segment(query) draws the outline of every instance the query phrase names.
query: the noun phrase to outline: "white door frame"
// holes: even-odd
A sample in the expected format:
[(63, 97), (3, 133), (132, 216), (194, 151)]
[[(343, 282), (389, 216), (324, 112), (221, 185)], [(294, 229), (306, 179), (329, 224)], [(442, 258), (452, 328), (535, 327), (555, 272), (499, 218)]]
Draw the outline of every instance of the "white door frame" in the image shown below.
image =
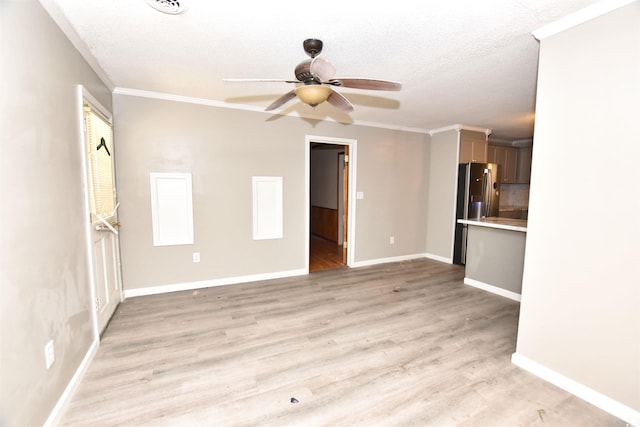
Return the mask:
[(357, 151), (357, 139), (349, 139), (323, 136), (307, 135), (305, 137), (305, 271), (309, 274), (309, 256), (310, 234), (310, 152), (311, 143), (317, 143), (339, 145), (345, 145), (349, 147), (348, 186), (348, 194), (347, 247), (347, 260), (346, 265), (351, 266), (354, 262), (355, 247), (356, 217), (356, 191)]
[[(94, 334), (94, 339), (98, 342), (100, 336), (99, 321), (96, 309), (95, 303), (97, 296), (96, 291), (96, 287), (93, 244), (90, 200), (88, 171), (84, 123), (84, 103), (90, 104), (91, 108), (97, 111), (112, 123), (112, 113), (106, 108), (80, 84), (77, 89), (77, 114), (79, 125), (80, 154), (82, 163), (83, 173), (84, 204), (85, 212), (84, 218), (85, 222), (85, 234), (89, 280), (90, 295), (91, 297), (89, 310), (92, 318)], [(123, 301), (121, 266), (119, 254), (119, 244), (117, 248), (117, 271), (115, 272), (119, 295), (120, 302)]]

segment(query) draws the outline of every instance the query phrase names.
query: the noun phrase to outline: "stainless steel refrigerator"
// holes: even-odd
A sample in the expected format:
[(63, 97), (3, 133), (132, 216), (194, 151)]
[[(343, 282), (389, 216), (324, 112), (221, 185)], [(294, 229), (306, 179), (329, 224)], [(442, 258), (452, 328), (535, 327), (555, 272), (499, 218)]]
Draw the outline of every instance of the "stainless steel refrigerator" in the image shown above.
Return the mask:
[(466, 163), (459, 165), (456, 211), (454, 254), (453, 263), (464, 265), (466, 261), (467, 226), (457, 222), (458, 219), (480, 219), (486, 217), (498, 217), (499, 209), (500, 170), (497, 164), (491, 163)]

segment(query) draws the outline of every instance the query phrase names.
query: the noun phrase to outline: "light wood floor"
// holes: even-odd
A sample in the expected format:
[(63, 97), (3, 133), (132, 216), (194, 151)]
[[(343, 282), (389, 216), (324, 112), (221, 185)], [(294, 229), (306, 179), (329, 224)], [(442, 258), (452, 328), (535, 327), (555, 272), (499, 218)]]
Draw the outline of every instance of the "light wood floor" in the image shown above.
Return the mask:
[(323, 271), (300, 277), (133, 298), (122, 303), (104, 335), (101, 346), (61, 423), (66, 426), (320, 426), (458, 426), (614, 426), (626, 424), (610, 415), (514, 366), (509, 360), (515, 348), (519, 304), (463, 284), (463, 268), (424, 259), (369, 267)]
[(343, 262), (342, 247), (336, 243), (313, 235), (310, 236), (309, 258), (309, 272), (346, 267)]

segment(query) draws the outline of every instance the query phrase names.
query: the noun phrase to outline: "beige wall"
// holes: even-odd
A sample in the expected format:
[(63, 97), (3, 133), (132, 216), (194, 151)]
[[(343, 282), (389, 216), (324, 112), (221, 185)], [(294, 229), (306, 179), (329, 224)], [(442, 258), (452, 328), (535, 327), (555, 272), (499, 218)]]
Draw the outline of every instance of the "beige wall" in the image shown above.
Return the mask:
[(640, 147), (637, 131), (632, 126), (639, 118), (640, 82), (640, 1), (629, 5), (545, 39), (541, 40), (535, 132), (535, 148), (531, 184), (528, 229), (521, 310), (516, 354), (630, 408), (637, 418), (640, 409), (640, 289), (637, 271), (640, 236), (640, 199), (638, 195)]
[[(111, 108), (111, 95), (37, 1), (3, 1), (0, 5), (0, 55), (2, 106), (0, 133), (0, 226), (2, 230), (0, 257), (0, 280), (2, 291), (0, 305), (0, 425), (12, 426), (43, 425), (95, 338), (89, 309), (91, 305), (86, 255), (81, 154), (75, 85), (82, 84), (106, 107)], [(45, 370), (44, 347), (49, 339), (54, 339), (56, 360), (49, 370)]]
[[(279, 117), (275, 121), (267, 114), (118, 94), (114, 96), (115, 122), (116, 166), (120, 208), (123, 281), (126, 290), (303, 270), (306, 264), (305, 255), (306, 188), (305, 135), (314, 135), (357, 139), (357, 190), (365, 192), (365, 199), (357, 201), (356, 222), (355, 261), (423, 253), (426, 217), (427, 177), (425, 171), (429, 148), (428, 135), (357, 126), (346, 126), (330, 122), (313, 122), (292, 117)], [(193, 173), (195, 245), (153, 247), (149, 187), (149, 172), (189, 172)], [(252, 241), (252, 175), (282, 176), (284, 185), (284, 239)], [(201, 253), (201, 262), (196, 264), (191, 261), (194, 250)], [(396, 245), (388, 245), (388, 237), (393, 234), (396, 238)]]
[(451, 262), (453, 254), (453, 236), (455, 224), (455, 204), (457, 188), (457, 177), (458, 151), (460, 132), (454, 129), (432, 134), (431, 141), (427, 221), (426, 238), (426, 252), (432, 257)]
[(325, 148), (311, 150), (310, 159), (311, 168), (310, 175), (310, 197), (311, 205), (323, 207), (331, 209), (338, 209), (338, 154), (345, 151), (343, 148), (329, 149)]

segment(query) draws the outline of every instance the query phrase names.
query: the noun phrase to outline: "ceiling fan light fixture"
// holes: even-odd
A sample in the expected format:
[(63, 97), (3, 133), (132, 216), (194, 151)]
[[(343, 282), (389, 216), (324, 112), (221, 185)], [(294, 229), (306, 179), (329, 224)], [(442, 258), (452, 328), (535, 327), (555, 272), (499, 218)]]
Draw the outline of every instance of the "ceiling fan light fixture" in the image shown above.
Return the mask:
[(314, 108), (318, 105), (326, 101), (331, 94), (333, 90), (328, 86), (317, 84), (309, 84), (305, 85), (299, 86), (295, 89), (296, 96), (297, 95), (301, 101), (309, 105)]

